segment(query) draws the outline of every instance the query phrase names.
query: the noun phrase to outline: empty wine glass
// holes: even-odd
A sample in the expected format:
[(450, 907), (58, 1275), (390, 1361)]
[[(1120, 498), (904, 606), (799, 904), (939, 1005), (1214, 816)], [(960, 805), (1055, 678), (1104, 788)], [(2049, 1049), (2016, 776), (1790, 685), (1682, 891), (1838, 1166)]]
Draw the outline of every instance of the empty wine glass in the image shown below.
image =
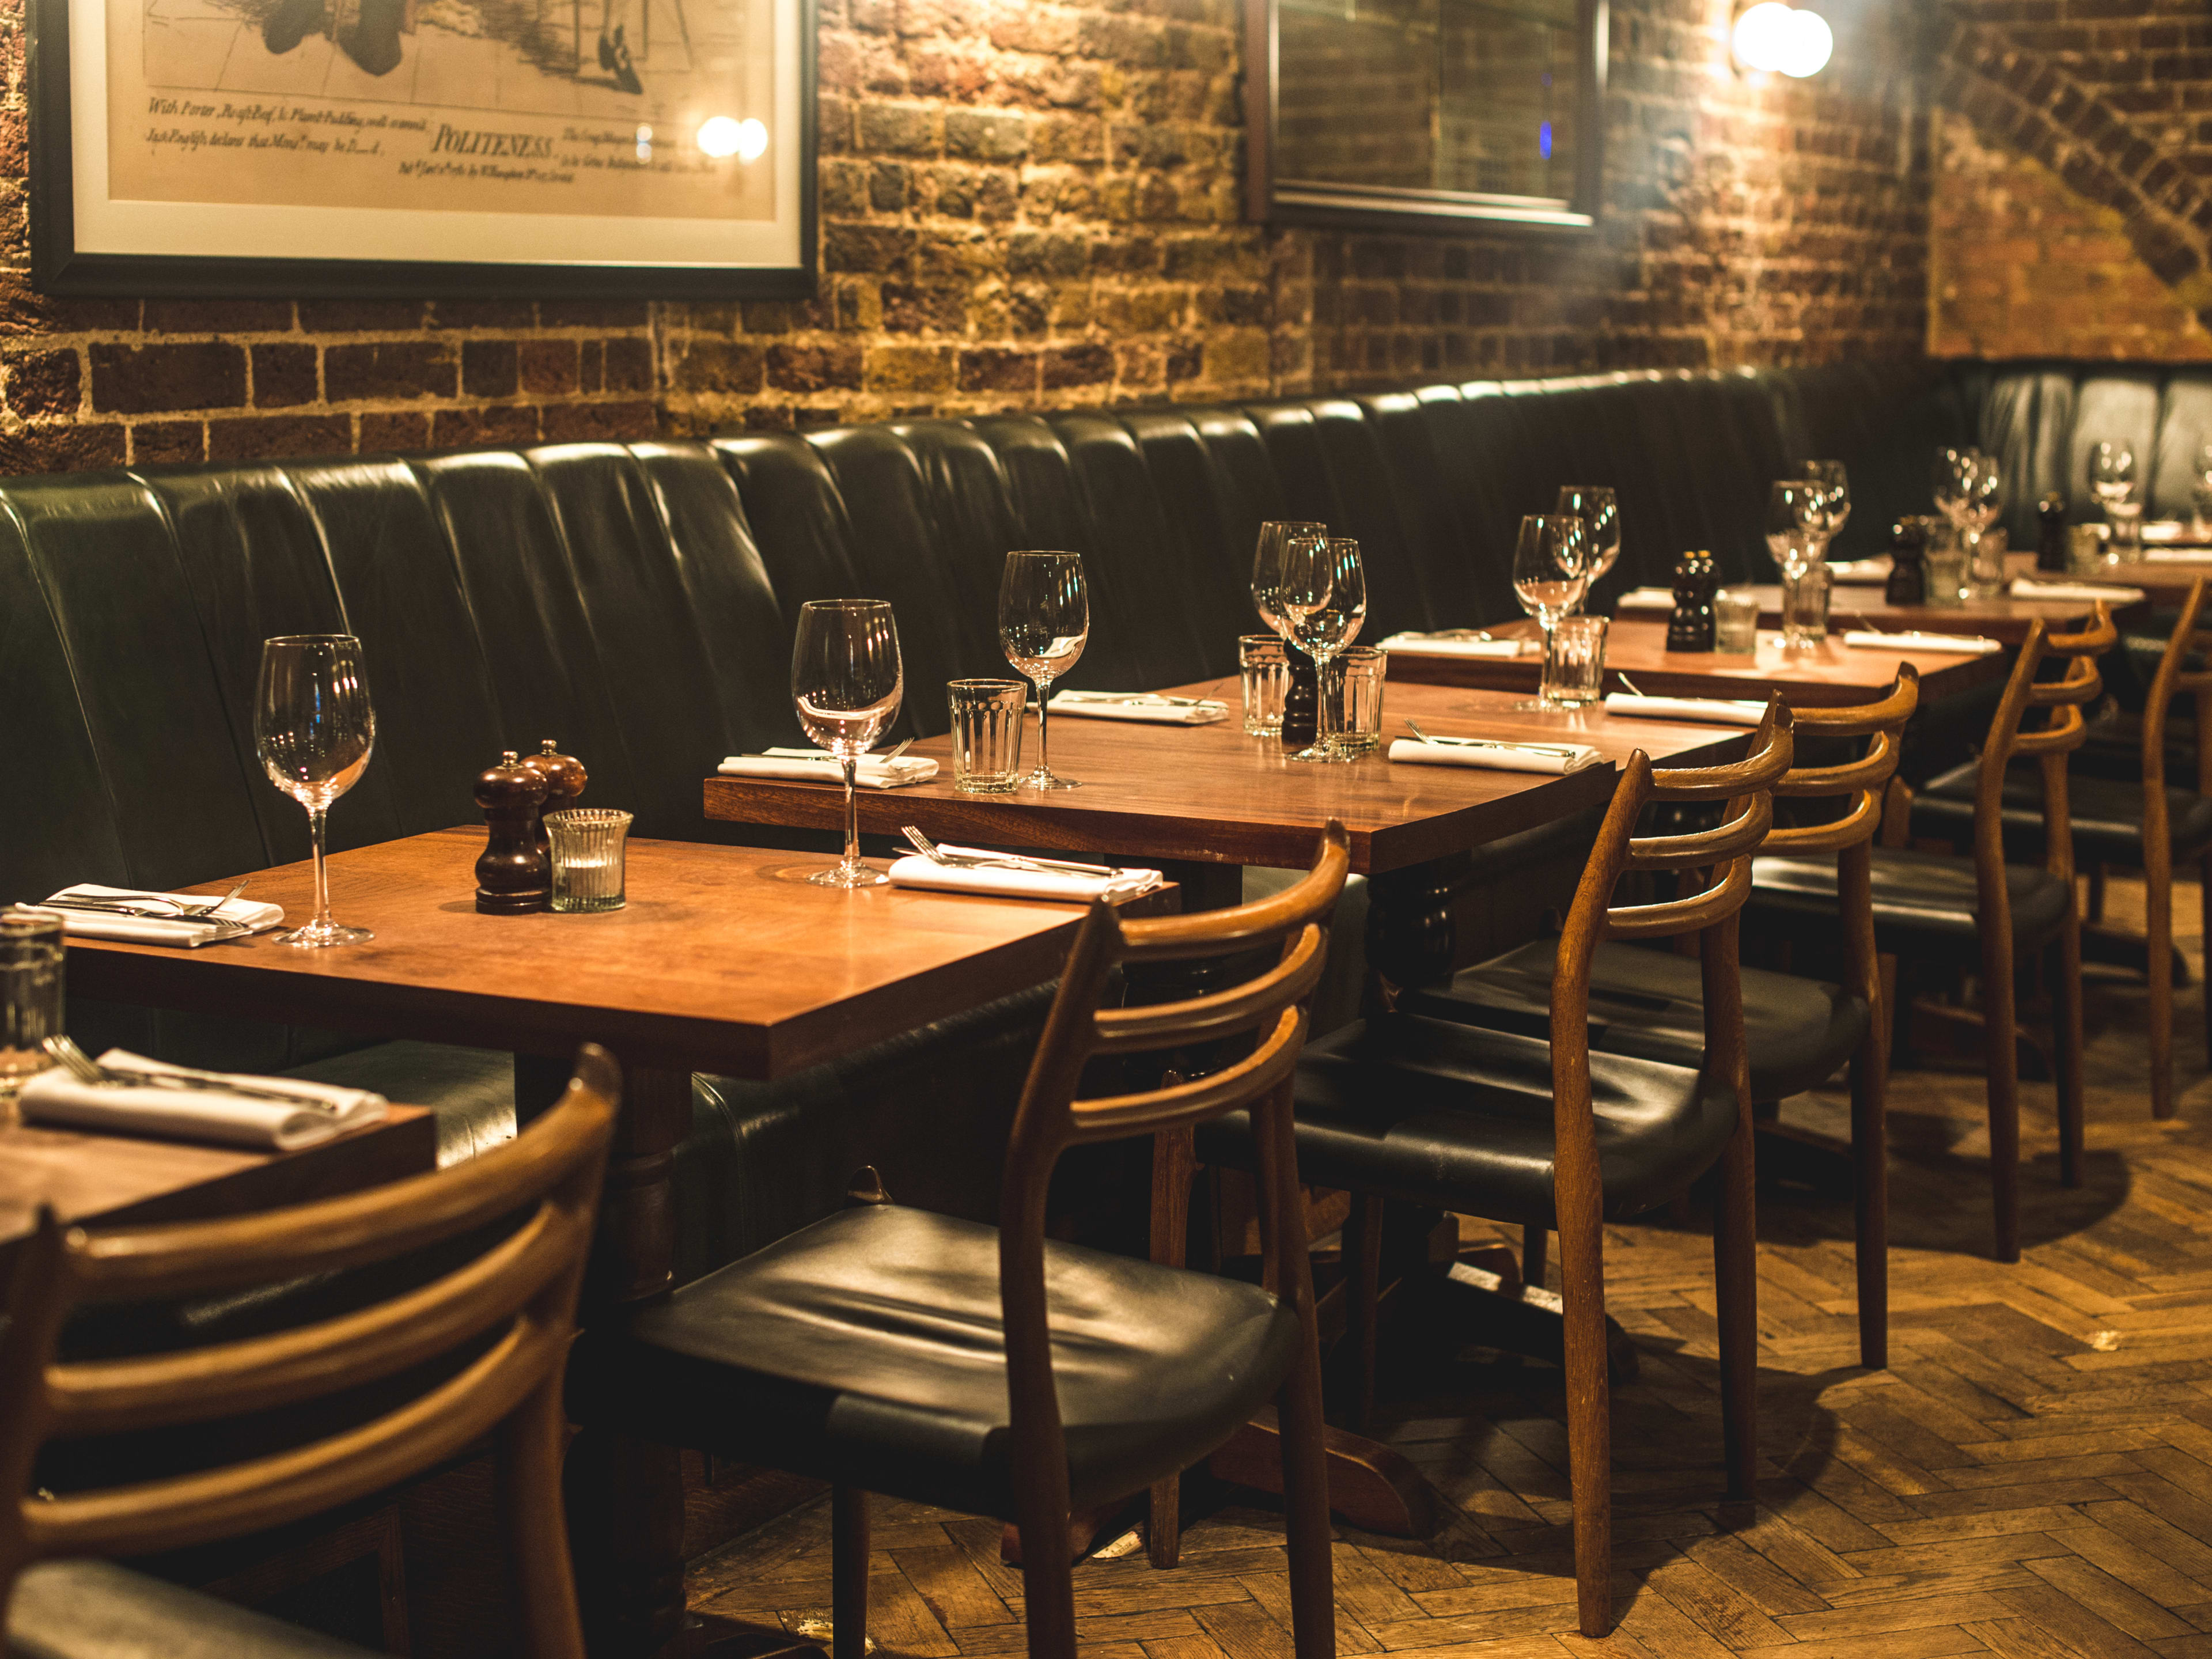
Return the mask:
[(1000, 592), (1000, 630), (1004, 652), (1013, 668), (1037, 684), (1041, 732), (1036, 768), (1022, 781), (1024, 787), (1042, 790), (1079, 787), (1080, 783), (1053, 775), (1048, 764), (1048, 708), (1051, 683), (1073, 667), (1085, 649), (1090, 624), (1085, 576), (1080, 555), (1065, 551), (1027, 550), (1008, 553)]
[(2093, 492), (2109, 513), (2115, 505), (2127, 502), (2134, 489), (2136, 479), (2136, 460), (2130, 447), (2124, 443), (2099, 442), (2090, 453), (2089, 481)]
[(257, 684), (254, 725), (257, 756), (275, 787), (299, 800), (309, 814), (314, 878), (314, 915), (309, 922), (274, 937), (274, 943), (305, 948), (325, 947), (368, 940), (370, 931), (337, 925), (331, 918), (326, 864), (326, 817), (329, 806), (360, 778), (370, 758), (375, 735), (374, 717), (364, 675), (359, 640), (350, 635), (305, 635), (266, 639)]
[[(1556, 624), (1578, 605), (1588, 590), (1592, 553), (1586, 523), (1578, 516), (1556, 515), (1526, 515), (1521, 522), (1513, 568), (1514, 588), (1524, 611), (1536, 618), (1543, 633), (1546, 664), (1550, 664)], [(1547, 696), (1540, 689), (1538, 697), (1516, 706), (1528, 711), (1558, 710), (1570, 706)]]
[(2194, 464), (2191, 494), (2193, 534), (2201, 538), (2212, 531), (2212, 442), (2200, 447)]
[(1364, 568), (1357, 540), (1302, 535), (1285, 538), (1281, 552), (1279, 601), (1291, 628), (1290, 639), (1316, 660), (1321, 692), (1317, 701), (1316, 738), (1311, 746), (1290, 757), (1300, 762), (1323, 763), (1357, 759), (1335, 741), (1331, 716), (1343, 699), (1328, 694), (1329, 662), (1358, 635), (1367, 604)]
[(809, 878), (815, 884), (843, 889), (884, 884), (889, 878), (863, 862), (860, 854), (856, 799), (856, 764), (896, 715), (902, 698), (902, 666), (895, 620), (889, 603), (868, 599), (810, 601), (801, 607), (793, 651), (791, 684), (800, 724), (809, 738), (838, 759), (843, 775), (846, 836), (844, 856), (839, 864)]
[(1765, 538), (1770, 551), (1787, 579), (1816, 563), (1815, 552), (1826, 513), (1826, 487), (1809, 479), (1776, 480), (1771, 485), (1765, 526)]
[(1621, 545), (1621, 525), (1615, 490), (1610, 487), (1570, 485), (1560, 488), (1554, 514), (1576, 517), (1583, 520), (1589, 548), (1589, 568), (1583, 598), (1578, 598), (1574, 609), (1579, 610), (1587, 593), (1617, 562)]
[(1264, 623), (1287, 642), (1291, 642), (1287, 618), (1282, 613), (1279, 602), (1282, 551), (1286, 542), (1292, 538), (1328, 538), (1327, 526), (1315, 521), (1267, 521), (1260, 525), (1250, 589), (1257, 613)]
[(1934, 502), (1939, 513), (1960, 532), (1967, 528), (1966, 507), (1971, 483), (1979, 470), (1984, 456), (1976, 449), (1946, 448), (1939, 451), (1934, 473)]
[(1847, 468), (1842, 461), (1816, 459), (1802, 464), (1803, 477), (1821, 487), (1823, 496), (1820, 509), (1818, 562), (1825, 562), (1829, 547), (1844, 529), (1850, 517), (1851, 504)]

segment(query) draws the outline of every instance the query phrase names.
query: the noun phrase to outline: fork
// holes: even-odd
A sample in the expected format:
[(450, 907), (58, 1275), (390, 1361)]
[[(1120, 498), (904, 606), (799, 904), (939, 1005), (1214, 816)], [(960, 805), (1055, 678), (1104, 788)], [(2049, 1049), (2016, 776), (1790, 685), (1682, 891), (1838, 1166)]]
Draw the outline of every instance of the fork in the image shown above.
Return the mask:
[(1501, 740), (1449, 737), (1431, 737), (1412, 718), (1407, 717), (1404, 722), (1421, 742), (1439, 746), (1457, 746), (1504, 750), (1571, 757), (1577, 751), (1572, 746), (1520, 743)]
[(237, 919), (217, 916), (201, 910), (150, 909), (142, 906), (77, 899), (51, 899), (25, 907), (33, 909), (60, 910), (155, 920), (187, 922), (213, 929), (223, 935), (252, 932), (252, 924)]
[(902, 833), (916, 851), (933, 862), (957, 867), (1008, 867), (1042, 871), (1062, 871), (1097, 876), (1114, 876), (1122, 873), (1114, 867), (1041, 859), (1016, 854), (994, 854), (985, 857), (946, 853), (915, 826), (905, 826)]
[(67, 1035), (54, 1035), (42, 1040), (41, 1049), (82, 1082), (103, 1087), (145, 1086), (225, 1092), (313, 1109), (332, 1110), (329, 1103), (304, 1095), (238, 1083), (221, 1075), (182, 1068), (174, 1072), (117, 1071), (100, 1065)]

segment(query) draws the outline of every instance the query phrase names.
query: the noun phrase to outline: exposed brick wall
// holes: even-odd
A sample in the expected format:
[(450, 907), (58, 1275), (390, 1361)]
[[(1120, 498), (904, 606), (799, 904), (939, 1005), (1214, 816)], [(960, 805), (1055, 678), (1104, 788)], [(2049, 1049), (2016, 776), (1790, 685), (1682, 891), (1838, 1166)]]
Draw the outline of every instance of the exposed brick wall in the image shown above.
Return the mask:
[(1932, 247), (1931, 350), (1936, 355), (2058, 355), (2172, 361), (2212, 355), (2212, 9), (2199, 0), (1954, 0), (1941, 63)]
[(1926, 336), (1928, 169), (1915, 55), (1925, 8), (1916, 0), (1826, 0), (1839, 37), (1837, 67), (1807, 85), (1736, 75), (1726, 53), (1731, 0), (1613, 0), (1607, 216), (1593, 236), (1387, 236), (1261, 228), (1241, 223), (1241, 46), (1237, 0), (821, 0), (823, 285), (810, 302), (608, 305), (43, 301), (27, 289), (21, 0), (0, 3), (0, 472), (352, 449), (438, 447), (1146, 399), (1243, 397), (1374, 383), (1420, 373), (1517, 374), (1620, 366), (1820, 361), (1915, 356)]

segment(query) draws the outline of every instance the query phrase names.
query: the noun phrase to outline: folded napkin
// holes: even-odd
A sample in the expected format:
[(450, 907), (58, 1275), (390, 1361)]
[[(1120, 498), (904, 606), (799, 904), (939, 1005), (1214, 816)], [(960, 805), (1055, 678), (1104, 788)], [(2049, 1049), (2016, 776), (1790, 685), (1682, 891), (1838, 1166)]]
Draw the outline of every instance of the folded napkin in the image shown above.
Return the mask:
[(2142, 555), (2144, 562), (2160, 563), (2212, 563), (2212, 545), (2194, 547), (2148, 550)]
[(112, 1048), (100, 1056), (98, 1063), (109, 1070), (206, 1080), (216, 1079), (293, 1097), (282, 1103), (214, 1087), (88, 1084), (58, 1066), (39, 1074), (24, 1085), (18, 1098), (24, 1120), (63, 1124), (83, 1128), (279, 1151), (311, 1146), (348, 1131), (381, 1121), (389, 1110), (386, 1098), (374, 1092), (293, 1079), (198, 1073)]
[(2104, 601), (2118, 606), (2140, 603), (2146, 596), (2143, 589), (2124, 586), (2063, 581), (2038, 581), (2019, 577), (2011, 583), (2008, 592), (2013, 599), (2091, 603)]
[(1215, 723), (1228, 719), (1229, 708), (1225, 701), (1173, 698), (1158, 694), (1119, 693), (1070, 690), (1054, 694), (1049, 704), (1052, 712), (1073, 715), (1153, 723), (1200, 725)]
[(1671, 611), (1674, 604), (1674, 593), (1670, 588), (1646, 586), (1630, 590), (1620, 595), (1615, 603), (1617, 610), (1636, 609), (1640, 610), (1666, 609)]
[(1913, 632), (1851, 631), (1843, 635), (1846, 647), (1910, 652), (1981, 654), (1995, 653), (2003, 648), (2000, 641), (1983, 637)]
[(1382, 651), (1462, 658), (1512, 659), (1523, 654), (1524, 649), (1537, 649), (1537, 642), (1514, 639), (1477, 639), (1468, 637), (1464, 629), (1435, 634), (1402, 632), (1380, 641)]
[[(1165, 884), (1162, 872), (1148, 868), (1114, 869), (1094, 876), (1068, 870), (1024, 868), (1011, 859), (1004, 865), (980, 867), (941, 864), (917, 853), (901, 858), (891, 866), (888, 878), (895, 886), (1015, 898), (1085, 903), (1101, 899), (1121, 900), (1153, 890)], [(939, 850), (956, 856), (1000, 857), (986, 850), (945, 846)]]
[(2202, 543), (2207, 538), (2198, 532), (2192, 523), (2185, 520), (2171, 520), (2142, 522), (2139, 529), (2140, 538), (2146, 543), (2173, 544), (2192, 541)]
[[(723, 775), (746, 775), (799, 781), (842, 782), (842, 769), (836, 758), (817, 749), (771, 748), (760, 755), (728, 757), (716, 769)], [(862, 757), (856, 769), (856, 784), (868, 788), (888, 788), (925, 782), (938, 775), (939, 762), (923, 757), (902, 756), (896, 760), (871, 755)]]
[(280, 906), (240, 899), (228, 900), (202, 919), (157, 914), (165, 907), (177, 910), (204, 905), (214, 895), (160, 893), (80, 883), (51, 894), (49, 901), (72, 900), (146, 908), (148, 915), (54, 908), (49, 913), (62, 921), (65, 934), (88, 939), (194, 948), (217, 940), (243, 937), (238, 930), (215, 927), (215, 919), (243, 923), (248, 932), (261, 932), (281, 924), (285, 915)]
[(1826, 566), (1833, 581), (1839, 584), (1859, 585), (1884, 582), (1891, 573), (1893, 561), (1888, 555), (1881, 555), (1857, 560), (1828, 561)]
[(1424, 740), (1397, 738), (1389, 746), (1388, 759), (1394, 763), (1450, 765), (1563, 775), (1601, 763), (1602, 757), (1596, 749), (1575, 744), (1522, 745), (1500, 740), (1438, 738)]
[(1607, 696), (1603, 704), (1607, 714), (1633, 717), (1686, 720), (1692, 722), (1757, 726), (1764, 717), (1767, 705), (1758, 701), (1656, 696), (1616, 692)]

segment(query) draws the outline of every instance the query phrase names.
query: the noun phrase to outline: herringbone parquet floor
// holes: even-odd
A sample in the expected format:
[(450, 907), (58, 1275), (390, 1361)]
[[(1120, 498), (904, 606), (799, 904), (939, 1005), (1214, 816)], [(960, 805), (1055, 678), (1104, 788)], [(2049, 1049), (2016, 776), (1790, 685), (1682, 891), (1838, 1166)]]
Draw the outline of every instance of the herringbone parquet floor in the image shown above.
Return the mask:
[[(1771, 1185), (1761, 1192), (1761, 1436), (1764, 1465), (1758, 1505), (1722, 1504), (1710, 1243), (1697, 1229), (1628, 1225), (1607, 1234), (1609, 1307), (1638, 1342), (1642, 1376), (1614, 1394), (1617, 1633), (1592, 1643), (1574, 1632), (1562, 1401), (1553, 1370), (1475, 1351), (1400, 1367), (1382, 1430), (1449, 1498), (1446, 1528), (1422, 1544), (1340, 1532), (1335, 1562), (1341, 1656), (1412, 1652), (1433, 1659), (1561, 1659), (1570, 1654), (1702, 1659), (1737, 1653), (1792, 1659), (1899, 1659), (1989, 1652), (2015, 1659), (2212, 1655), (2212, 1080), (2205, 1077), (2198, 984), (2180, 994), (2182, 1116), (2165, 1127), (2148, 1121), (2140, 988), (2092, 980), (2089, 1182), (2074, 1194), (2057, 1188), (2049, 1085), (2027, 1087), (2027, 1259), (2009, 1268), (1989, 1261), (1981, 1079), (1964, 1073), (1903, 1072), (1893, 1086), (1893, 1330), (1888, 1371), (1856, 1367), (1848, 1199)], [(1138, 1554), (1078, 1568), (1078, 1607), (1086, 1659), (1289, 1659), (1279, 1517), (1234, 1495), (1189, 1524), (1180, 1568), (1158, 1573)], [(1018, 1575), (999, 1564), (997, 1524), (882, 1500), (877, 1510), (871, 1632), (882, 1655), (1008, 1655), (1022, 1649)], [(692, 1605), (789, 1630), (830, 1614), (826, 1500), (798, 1510), (698, 1564)], [(1791, 1103), (1792, 1119), (1834, 1128), (1844, 1102), (1823, 1094)]]

